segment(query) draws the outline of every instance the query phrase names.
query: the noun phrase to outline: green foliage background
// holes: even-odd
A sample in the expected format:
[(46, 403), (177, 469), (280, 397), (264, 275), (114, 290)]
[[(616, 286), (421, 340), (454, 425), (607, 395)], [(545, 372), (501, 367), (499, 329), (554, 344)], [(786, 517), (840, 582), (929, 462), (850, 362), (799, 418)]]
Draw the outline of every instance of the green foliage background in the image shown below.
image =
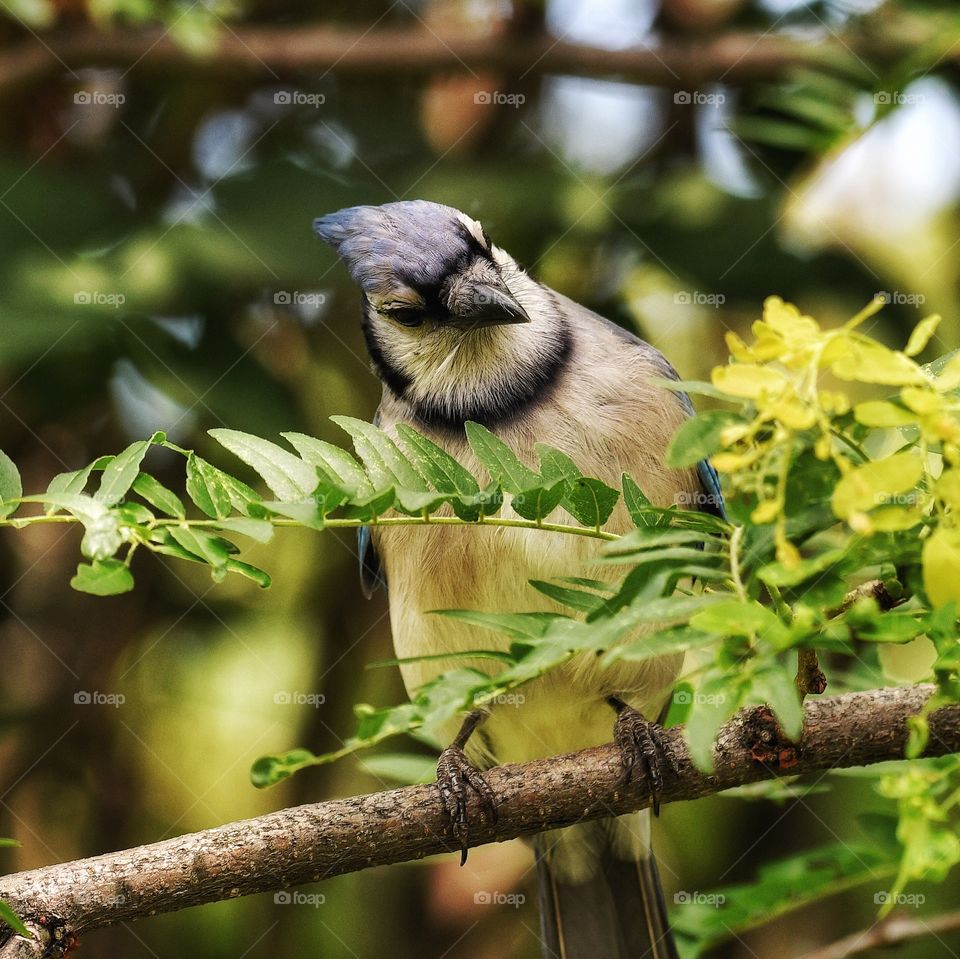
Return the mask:
[[(941, 53), (958, 35), (949, 6), (883, 4), (867, 15), (869, 31), (896, 35), (898, 15), (919, 19), (937, 40), (898, 57), (850, 56), (825, 68), (718, 87), (741, 141), (705, 137), (722, 120), (706, 106), (673, 102), (675, 89), (649, 88), (650, 108), (625, 99), (611, 121), (644, 134), (611, 170), (577, 148), (598, 134), (563, 113), (557, 78), (465, 75), (462, 88), (440, 77), (367, 77), (331, 71), (286, 78), (132, 70), (128, 74), (60, 75), (4, 95), (0, 160), (0, 445), (19, 466), (28, 492), (164, 428), (169, 441), (229, 469), (208, 429), (235, 429), (274, 439), (287, 430), (342, 444), (332, 413), (369, 420), (378, 400), (356, 324), (356, 292), (309, 231), (312, 217), (344, 205), (418, 195), (462, 207), (546, 282), (645, 334), (693, 381), (726, 358), (725, 329), (747, 334), (767, 293), (778, 292), (834, 328), (883, 290), (893, 302), (862, 329), (899, 349), (921, 315), (944, 315), (926, 360), (960, 343), (956, 289), (955, 72)], [(135, 559), (136, 590), (108, 600), (72, 592), (80, 534), (52, 523), (0, 538), (0, 833), (22, 844), (1, 854), (7, 870), (88, 855), (312, 799), (380, 788), (399, 775), (422, 775), (423, 763), (363, 757), (311, 769), (266, 793), (249, 787), (249, 767), (260, 755), (298, 743), (319, 754), (338, 750), (354, 728), (353, 704), (402, 702), (396, 671), (363, 667), (392, 657), (383, 600), (360, 601), (352, 532), (287, 531), (244, 549), (244, 558), (274, 577), (271, 591), (237, 575), (215, 585), (201, 566)], [(328, 955), (417, 955), (535, 955), (530, 861), (524, 848), (472, 852), (466, 871), (451, 860), (379, 870), (326, 882), (324, 907), (277, 905), (268, 897), (226, 904), (96, 934), (102, 954), (297, 955), (304, 945)], [(891, 887), (893, 801), (877, 795), (875, 776), (846, 775), (772, 795), (719, 798), (664, 810), (659, 838), (669, 896), (712, 892), (778, 869), (778, 889), (850, 888), (824, 904), (800, 909), (743, 938), (756, 955), (791, 955), (873, 920), (877, 894)], [(865, 643), (827, 669), (834, 687), (861, 688), (924, 676), (930, 664)], [(744, 3), (713, 29), (862, 29), (841, 4), (800, 4), (787, 16), (762, 4)], [(32, 39), (28, 30), (68, 29), (89, 16), (110, 19), (116, 11), (29, 4), (12, 8), (0, 31), (0, 52)], [(329, 18), (366, 29), (387, 6), (353, 3), (345, 8), (216, 10), (236, 24)], [(856, 147), (866, 152), (859, 177), (887, 163), (861, 203), (818, 200), (818, 178)], [(148, 6), (124, 12), (121, 25), (160, 16), (198, 48), (221, 26), (213, 16)], [(97, 86), (124, 92), (127, 102), (91, 117), (73, 102), (76, 92)], [(174, 450), (154, 449), (151, 473), (182, 496), (183, 457)], [(472, 107), (476, 88), (523, 91), (525, 105), (481, 112)], [(325, 95), (324, 105), (273, 109), (278, 88)], [(478, 892), (524, 890), (529, 898), (519, 910), (483, 905)], [(931, 911), (957, 897), (953, 879), (943, 887), (917, 885)], [(717, 915), (711, 904), (694, 902), (681, 921), (701, 930)], [(717, 147), (735, 150), (740, 176), (724, 174)], [(921, 154), (942, 160), (922, 174), (934, 197), (915, 186)], [(911, 945), (906, 956), (942, 956), (936, 940)], [(413, 14), (395, 7), (380, 25), (416, 24)], [(666, 8), (657, 29), (690, 39)], [(125, 698), (115, 706), (77, 701), (83, 692)], [(124, 297), (123, 304), (75, 301), (92, 293)], [(750, 955), (737, 942), (718, 945), (716, 955)], [(541, 13), (533, 7), (517, 20), (534, 30)], [(925, 100), (882, 102), (891, 91)], [(836, 855), (810, 857), (831, 842)]]

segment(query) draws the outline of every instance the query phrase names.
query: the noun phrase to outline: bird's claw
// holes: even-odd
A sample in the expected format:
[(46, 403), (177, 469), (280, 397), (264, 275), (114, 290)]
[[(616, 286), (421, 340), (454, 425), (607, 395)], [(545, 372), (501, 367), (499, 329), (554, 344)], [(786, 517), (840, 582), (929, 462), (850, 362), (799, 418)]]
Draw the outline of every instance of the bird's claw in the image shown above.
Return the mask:
[(619, 748), (624, 772), (624, 780), (629, 782), (636, 768), (645, 773), (649, 784), (654, 814), (659, 815), (659, 798), (663, 788), (663, 772), (665, 764), (669, 761), (669, 753), (664, 743), (663, 729), (659, 724), (648, 721), (636, 710), (622, 703), (618, 708), (613, 738)]
[(467, 861), (469, 822), (467, 796), (469, 786), (480, 799), (491, 823), (495, 823), (498, 817), (494, 794), (480, 772), (468, 762), (462, 748), (452, 744), (441, 752), (437, 767), (437, 788), (441, 803), (451, 823), (452, 834), (461, 847), (461, 867)]

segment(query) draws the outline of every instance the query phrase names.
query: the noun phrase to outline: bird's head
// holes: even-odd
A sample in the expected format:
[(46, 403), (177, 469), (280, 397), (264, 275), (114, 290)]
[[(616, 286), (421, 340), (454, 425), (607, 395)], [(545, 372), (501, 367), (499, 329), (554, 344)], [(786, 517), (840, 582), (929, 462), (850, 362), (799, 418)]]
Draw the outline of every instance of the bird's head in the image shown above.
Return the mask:
[(565, 332), (551, 304), (550, 292), (530, 278), (505, 251), (493, 245), (480, 224), (454, 208), (420, 199), (375, 206), (353, 206), (314, 220), (315, 233), (335, 249), (363, 293), (364, 336), (377, 373), (394, 394), (412, 404), (421, 419), (454, 422), (470, 417), (490, 420), (481, 414), (496, 398), (516, 393), (509, 381), (526, 388), (540, 377), (561, 347)]
[(360, 287), (372, 312), (384, 323), (427, 332), (445, 327), (472, 331), (487, 326), (528, 322), (530, 318), (506, 283), (488, 237), (479, 224), (451, 207), (416, 199), (377, 206), (355, 206), (314, 220), (315, 233), (335, 249)]

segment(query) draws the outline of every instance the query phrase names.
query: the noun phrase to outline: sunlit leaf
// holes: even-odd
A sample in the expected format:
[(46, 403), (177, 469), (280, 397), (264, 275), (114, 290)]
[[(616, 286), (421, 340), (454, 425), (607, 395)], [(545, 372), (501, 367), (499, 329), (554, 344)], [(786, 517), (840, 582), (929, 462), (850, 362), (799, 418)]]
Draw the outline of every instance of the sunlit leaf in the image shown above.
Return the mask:
[(122, 561), (111, 559), (95, 560), (91, 564), (83, 563), (78, 564), (76, 574), (70, 581), (71, 587), (79, 591), (99, 596), (117, 595), (132, 590), (134, 586), (134, 579), (128, 567)]
[(521, 462), (505, 443), (484, 427), (477, 423), (468, 421), (465, 426), (468, 442), (482, 464), (488, 472), (492, 481), (511, 494), (517, 494), (543, 485), (541, 478), (532, 470)]
[(13, 461), (0, 449), (0, 518), (7, 516), (16, 510), (18, 504), (9, 501), (15, 500), (22, 495), (22, 486), (19, 472)]
[(295, 501), (304, 499), (310, 495), (317, 486), (318, 480), (315, 468), (277, 445), (259, 437), (231, 429), (214, 429), (208, 431), (209, 435), (257, 472), (277, 498), (282, 501)]
[(108, 506), (115, 505), (125, 496), (139, 475), (141, 463), (150, 445), (150, 441), (138, 441), (127, 447), (123, 452), (112, 458), (103, 471), (99, 488), (95, 494), (96, 499)]
[(141, 472), (133, 482), (132, 489), (158, 510), (166, 515), (182, 519), (186, 515), (183, 503), (178, 496), (162, 484), (151, 475)]
[(674, 434), (667, 451), (667, 465), (676, 468), (694, 466), (701, 460), (707, 458), (722, 448), (721, 436), (724, 430), (732, 424), (744, 422), (740, 414), (725, 410), (709, 410), (698, 414), (684, 421)]
[(869, 462), (852, 469), (841, 478), (833, 493), (831, 501), (834, 512), (838, 517), (846, 519), (859, 512), (865, 512), (893, 501), (894, 497), (914, 489), (923, 474), (923, 460), (917, 452), (910, 451), (895, 454), (884, 459)]

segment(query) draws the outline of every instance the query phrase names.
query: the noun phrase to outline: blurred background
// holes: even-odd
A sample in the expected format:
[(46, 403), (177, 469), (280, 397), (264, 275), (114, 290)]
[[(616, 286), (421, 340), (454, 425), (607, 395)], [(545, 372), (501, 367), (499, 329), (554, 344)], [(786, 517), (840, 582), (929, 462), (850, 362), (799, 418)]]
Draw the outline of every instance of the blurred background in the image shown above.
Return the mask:
[[(344, 443), (329, 414), (372, 417), (380, 393), (363, 354), (356, 289), (311, 231), (312, 217), (349, 205), (421, 197), (461, 207), (543, 281), (637, 331), (665, 352), (685, 378), (704, 378), (725, 357), (724, 330), (747, 330), (766, 295), (777, 292), (827, 323), (841, 322), (881, 291), (890, 301), (869, 331), (897, 346), (923, 314), (943, 312), (936, 351), (959, 347), (960, 16), (954, 3), (865, 0), (327, 0), (3, 0), (0, 37), (0, 446), (19, 464), (29, 491), (157, 429), (224, 464), (205, 431), (223, 425), (268, 436), (294, 429)], [(300, 745), (326, 752), (354, 731), (353, 704), (398, 702), (405, 696), (396, 670), (364, 668), (391, 655), (385, 598), (361, 599), (353, 537), (286, 531), (248, 553), (275, 581), (268, 593), (237, 577), (215, 586), (204, 571), (138, 557), (134, 593), (101, 600), (68, 589), (78, 555), (78, 532), (53, 526), (0, 535), (0, 835), (17, 837), (23, 848), (0, 851), (0, 870), (13, 871), (144, 843), (289, 805), (380, 789), (425, 766), (364, 756), (306, 772), (273, 791), (256, 792), (247, 773), (257, 755)], [(279, 904), (268, 894), (91, 933), (85, 955), (241, 957), (534, 957), (538, 954), (531, 854), (520, 842), (476, 850), (461, 871), (454, 855), (337, 878), (302, 891), (314, 898)], [(882, 806), (870, 778), (837, 777), (797, 800), (717, 798), (665, 808), (655, 836), (670, 899), (754, 878), (764, 864), (831, 840), (867, 841), (856, 815)], [(882, 879), (717, 946), (715, 957), (794, 957), (872, 922)], [(912, 663), (867, 652), (856, 668), (831, 677), (832, 691), (914, 679)], [(153, 449), (148, 467), (169, 486), (182, 489), (182, 460)], [(960, 938), (919, 941), (896, 954), (913, 957), (956, 956)], [(925, 891), (930, 907), (957, 899), (957, 883)], [(422, 744), (386, 748), (427, 757)]]

